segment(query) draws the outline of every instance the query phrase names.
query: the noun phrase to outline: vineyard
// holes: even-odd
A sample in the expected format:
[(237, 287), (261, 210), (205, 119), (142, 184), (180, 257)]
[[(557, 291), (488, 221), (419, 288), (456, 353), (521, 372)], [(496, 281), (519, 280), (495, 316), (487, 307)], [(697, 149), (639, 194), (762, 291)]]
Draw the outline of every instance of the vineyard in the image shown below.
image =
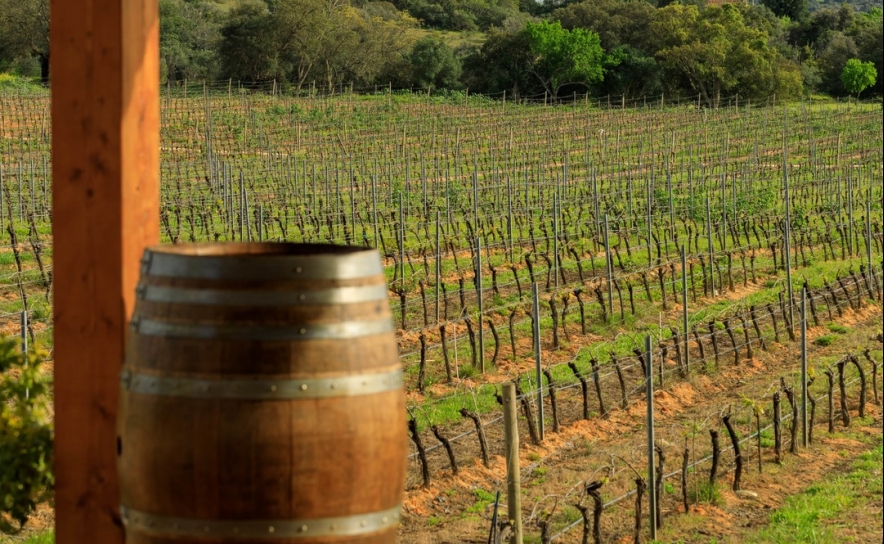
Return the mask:
[[(841, 427), (869, 427), (869, 416), (881, 421), (880, 396), (884, 159), (880, 104), (753, 102), (735, 96), (708, 110), (696, 98), (600, 99), (578, 96), (557, 105), (455, 94), (440, 96), (389, 93), (281, 94), (274, 87), (245, 89), (226, 83), (164, 89), (161, 98), (161, 223), (164, 242), (259, 240), (345, 243), (377, 247), (383, 256), (408, 396), (411, 452), (402, 542), (487, 542), (496, 492), (506, 490), (501, 382), (515, 381), (519, 404), (525, 533), (529, 542), (583, 542), (645, 537), (648, 486), (655, 485), (659, 525), (679, 511), (708, 507), (726, 473), (734, 470), (733, 492), (740, 491), (740, 473), (785, 470), (785, 458), (801, 450), (801, 355), (807, 363), (810, 442)], [(4, 334), (51, 346), (52, 265), (49, 94), (12, 91), (0, 94), (0, 220), (5, 238), (0, 251), (0, 326)], [(658, 480), (646, 483), (647, 449), (647, 374), (654, 376)]]

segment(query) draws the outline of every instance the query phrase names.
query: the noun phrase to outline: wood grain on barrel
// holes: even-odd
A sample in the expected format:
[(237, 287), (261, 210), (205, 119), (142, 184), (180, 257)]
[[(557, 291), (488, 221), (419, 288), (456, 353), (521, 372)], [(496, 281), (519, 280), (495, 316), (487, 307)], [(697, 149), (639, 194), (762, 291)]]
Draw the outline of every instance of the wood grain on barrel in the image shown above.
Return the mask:
[[(401, 387), (377, 393), (318, 398), (238, 399), (148, 394), (122, 389), (120, 427), (120, 471), (123, 507), (161, 517), (206, 520), (207, 534), (196, 538), (164, 536), (162, 528), (149, 532), (129, 530), (129, 542), (149, 544), (193, 542), (252, 542), (240, 537), (215, 534), (212, 520), (310, 520), (356, 516), (389, 510), (401, 502), (407, 453), (404, 394)], [(223, 388), (225, 380), (277, 380), (316, 379), (389, 373), (400, 369), (394, 332), (342, 339), (318, 338), (267, 341), (229, 338), (194, 338), (142, 334), (133, 329), (128, 343), (126, 370), (136, 376), (198, 379)], [(385, 298), (348, 304), (292, 304), (260, 306), (138, 301), (134, 318), (169, 323), (234, 327), (247, 331), (351, 322), (383, 321), (392, 318)], [(149, 275), (143, 275), (141, 285), (194, 290), (296, 292), (384, 284), (384, 276), (330, 280), (254, 280), (181, 278)], [(286, 537), (270, 534), (255, 541), (311, 543), (315, 542), (394, 543), (395, 523), (388, 528), (355, 536)], [(259, 243), (238, 250), (260, 251)], [(274, 259), (259, 253), (254, 259)]]

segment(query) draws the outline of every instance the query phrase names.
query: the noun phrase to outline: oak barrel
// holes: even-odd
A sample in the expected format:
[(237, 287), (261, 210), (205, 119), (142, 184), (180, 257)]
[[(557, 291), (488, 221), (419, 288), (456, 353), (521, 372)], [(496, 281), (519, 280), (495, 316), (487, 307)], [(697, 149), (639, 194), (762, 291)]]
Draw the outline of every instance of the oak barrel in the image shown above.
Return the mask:
[(152, 247), (145, 250), (121, 379), (118, 455), (122, 518), (129, 544), (234, 543), (290, 544), (335, 543), (382, 544), (395, 542), (404, 483), (407, 446), (405, 403), (401, 371), (381, 260), (377, 250), (317, 244), (212, 243)]

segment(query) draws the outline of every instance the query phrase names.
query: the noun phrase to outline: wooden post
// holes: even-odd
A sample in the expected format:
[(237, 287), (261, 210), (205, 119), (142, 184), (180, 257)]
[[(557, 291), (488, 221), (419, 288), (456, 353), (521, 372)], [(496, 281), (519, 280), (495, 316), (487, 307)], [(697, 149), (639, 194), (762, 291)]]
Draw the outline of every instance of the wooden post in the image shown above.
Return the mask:
[(539, 438), (541, 442), (545, 439), (544, 419), (543, 392), (542, 383), (542, 351), (540, 334), (539, 295), (539, 286), (535, 281), (532, 285), (532, 306), (533, 318), (532, 322), (534, 346), (537, 390), (537, 405)]
[(690, 335), (687, 288), (687, 277), (686, 248), (682, 244), (680, 253), (682, 273), (682, 309), (684, 340), (684, 370), (686, 374), (690, 371), (689, 336)]
[(508, 516), (513, 528), (513, 533), (510, 544), (522, 544), (523, 540), (521, 513), (519, 445), (516, 390), (513, 382), (507, 382), (502, 385), (505, 439), (505, 452), (507, 471), (507, 498)]
[(125, 541), (118, 507), (120, 500), (116, 470), (116, 419), (120, 370), (125, 347), (126, 322), (133, 308), (143, 248), (159, 241), (159, 64), (159, 24), (157, 0), (53, 0), (51, 5), (52, 101), (54, 297), (55, 495), (55, 541), (59, 544), (116, 544)]
[(650, 538), (656, 541), (657, 533), (657, 499), (656, 491), (655, 445), (654, 412), (653, 396), (654, 392), (653, 377), (653, 357), (651, 336), (646, 336), (644, 350), (645, 350), (646, 370), (645, 376), (647, 417), (646, 422), (647, 431), (648, 467), (647, 483), (649, 496), (649, 510)]
[[(605, 214), (603, 222), (604, 232), (604, 241), (606, 260), (607, 289), (608, 293), (608, 315), (610, 320), (613, 321), (613, 263), (609, 235), (609, 219), (607, 214)], [(651, 244), (651, 240), (649, 237), (649, 248)]]
[(808, 389), (808, 365), (807, 342), (807, 297), (808, 295), (806, 285), (801, 291), (800, 317), (801, 345), (801, 408), (802, 444), (804, 448), (808, 447), (808, 438), (809, 434), (807, 405), (809, 392)]
[(475, 239), (475, 250), (476, 254), (475, 261), (475, 269), (476, 279), (475, 284), (477, 293), (478, 305), (478, 360), (480, 373), (484, 374), (485, 370), (484, 345), (484, 309), (483, 296), (482, 273), (481, 246), (481, 239), (477, 236)]

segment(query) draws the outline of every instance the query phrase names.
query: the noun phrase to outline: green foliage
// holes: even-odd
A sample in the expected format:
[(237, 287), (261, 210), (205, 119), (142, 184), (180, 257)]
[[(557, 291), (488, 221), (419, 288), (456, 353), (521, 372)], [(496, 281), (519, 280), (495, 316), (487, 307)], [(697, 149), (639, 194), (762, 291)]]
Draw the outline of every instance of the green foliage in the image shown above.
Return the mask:
[(850, 328), (835, 322), (827, 323), (827, 328), (832, 332), (839, 334), (847, 334), (850, 330)]
[(806, 17), (808, 10), (808, 0), (763, 0), (763, 4), (779, 17), (786, 17), (795, 21), (801, 20)]
[(710, 483), (707, 479), (703, 479), (697, 483), (695, 489), (689, 491), (689, 497), (692, 503), (706, 503), (718, 506), (719, 505), (723, 504), (723, 496), (717, 484)]
[(746, 97), (765, 97), (777, 92), (780, 97), (788, 98), (800, 94), (801, 74), (797, 66), (790, 65), (770, 43), (770, 37), (765, 30), (748, 25), (740, 9), (735, 5), (709, 6), (701, 11), (694, 6), (673, 4), (659, 10), (651, 28), (658, 40), (657, 57), (673, 81), (686, 80), (694, 91), (699, 93), (708, 106), (716, 105), (722, 93), (737, 93)]
[(622, 45), (611, 51), (610, 58), (616, 60), (615, 65), (606, 67), (607, 72), (600, 93), (615, 96), (621, 96), (625, 95), (627, 99), (633, 99), (645, 96), (656, 96), (662, 92), (663, 84), (663, 71), (656, 59), (642, 51), (627, 45)]
[(465, 510), (470, 513), (478, 513), (484, 511), (487, 506), (494, 503), (496, 496), (495, 494), (480, 488), (474, 488), (473, 492), (477, 500), (473, 504)]
[[(600, 0), (534, 2), (530, 0), (412, 0), (341, 2), (318, 0), (159, 0), (161, 77), (169, 81), (227, 79), (247, 82), (276, 80), (279, 89), (316, 84), (327, 89), (352, 84), (357, 88), (391, 84), (394, 88), (431, 87), (439, 91), (469, 88), (470, 94), (507, 92), (508, 97), (586, 93), (634, 99), (644, 96), (699, 94), (709, 107), (717, 105), (722, 94), (761, 99), (773, 95), (785, 100), (818, 90), (834, 96), (864, 92), (883, 93), (884, 41), (879, 7), (861, 12), (847, 4), (817, 9), (805, 17), (808, 0), (765, 0), (764, 6), (745, 3), (705, 6), (705, 0), (660, 1)], [(48, 0), (0, 0), (0, 72), (49, 80)], [(420, 25), (430, 26), (445, 45), (426, 37)], [(863, 70), (845, 66), (851, 58), (863, 62)], [(871, 76), (866, 64), (871, 62), (878, 76)]]
[(232, 9), (221, 31), (219, 53), (222, 74), (230, 78), (249, 81), (276, 79), (280, 84), (291, 83), (299, 90), (308, 81), (316, 81), (330, 87), (344, 83), (367, 84), (387, 77), (399, 80), (415, 37), (409, 30), (417, 24), (415, 20), (395, 10), (375, 7), (360, 10), (345, 3), (330, 4), (320, 0), (249, 0)]
[(499, 26), (509, 16), (518, 13), (520, 4), (515, 0), (394, 0), (394, 4), (400, 9), (405, 10), (413, 16), (422, 21), (429, 27), (452, 30), (463, 30), (488, 29), (493, 26)]
[(826, 347), (831, 345), (835, 342), (836, 338), (831, 335), (825, 335), (817, 338), (813, 343), (822, 347)]
[(858, 59), (849, 59), (845, 65), (841, 75), (841, 80), (846, 90), (850, 93), (858, 96), (861, 92), (875, 83), (877, 76), (877, 71), (872, 62), (863, 62)]
[(592, 31), (581, 29), (565, 30), (559, 22), (542, 21), (538, 23), (528, 22), (524, 30), (532, 56), (531, 63), (531, 71), (553, 97), (557, 97), (559, 91), (564, 85), (577, 84), (588, 86), (602, 80), (604, 76), (606, 56), (601, 46), (598, 34)]
[(170, 82), (185, 79), (212, 79), (214, 75), (216, 51), (220, 37), (221, 12), (216, 3), (203, 0), (159, 0), (160, 22), (160, 55), (162, 70)]
[(35, 348), (22, 355), (15, 340), (0, 341), (0, 532), (15, 532), (25, 524), (39, 502), (45, 499), (51, 491), (54, 481), (52, 470), (52, 446), (53, 434), (49, 408), (48, 384), (40, 378), (40, 362), (47, 354)]
[(598, 34), (603, 49), (610, 52), (621, 46), (627, 46), (652, 55), (647, 29), (655, 16), (656, 10), (650, 3), (643, 1), (639, 2), (624, 0), (590, 0), (571, 4), (552, 13), (550, 19), (559, 21), (565, 29), (581, 28), (591, 30)]
[(5, 70), (28, 59), (37, 59), (40, 68), (38, 72), (42, 82), (47, 82), (49, 75), (49, 0), (0, 0), (0, 72)]
[(265, 3), (257, 2), (243, 2), (231, 11), (221, 31), (222, 39), (219, 46), (219, 55), (224, 75), (231, 78), (246, 81), (268, 79), (284, 75), (281, 71), (279, 53), (275, 41), (270, 14)]
[(16, 90), (32, 90), (38, 87), (27, 78), (11, 74), (4, 73), (0, 73), (0, 90), (7, 90), (11, 89)]
[(860, 60), (871, 62), (875, 65), (878, 76), (876, 87), (876, 92), (881, 93), (881, 77), (884, 72), (883, 60), (884, 62), (884, 13), (880, 8), (876, 8), (860, 15), (857, 19), (855, 40), (858, 47)]
[(464, 61), (463, 84), (473, 91), (492, 93), (508, 92), (510, 96), (518, 96), (524, 94), (536, 94), (537, 90), (544, 92), (536, 80), (529, 72), (531, 57), (527, 36), (521, 31), (524, 27), (524, 23), (517, 29), (496, 29), (491, 31), (482, 47), (467, 55)]
[(460, 61), (456, 58), (452, 49), (439, 38), (432, 36), (427, 36), (416, 43), (410, 55), (410, 60), (415, 84), (423, 88), (454, 88), (458, 87), (461, 71)]

